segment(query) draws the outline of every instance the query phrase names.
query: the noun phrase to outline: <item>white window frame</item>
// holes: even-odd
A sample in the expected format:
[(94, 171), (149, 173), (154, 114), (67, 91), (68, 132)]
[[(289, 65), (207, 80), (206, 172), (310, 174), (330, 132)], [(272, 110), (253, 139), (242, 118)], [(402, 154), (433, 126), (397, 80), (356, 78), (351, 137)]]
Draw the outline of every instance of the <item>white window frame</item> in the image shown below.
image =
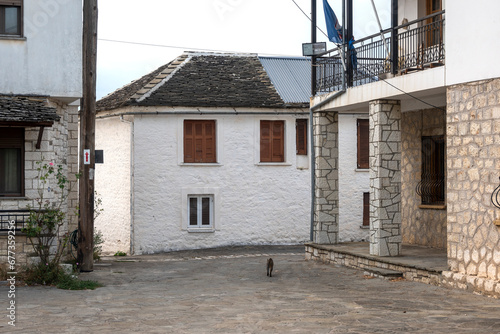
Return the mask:
[[(181, 229), (188, 232), (214, 232), (220, 228), (219, 218), (220, 216), (220, 199), (219, 188), (211, 187), (198, 188), (196, 187), (188, 187), (182, 188), (181, 195), (182, 199), (181, 222)], [(211, 198), (210, 205), (211, 210), (210, 215), (210, 225), (189, 225), (190, 221), (190, 198), (194, 197), (199, 197), (197, 198), (207, 197)], [(199, 203), (198, 209), (201, 203)]]
[[(213, 213), (214, 209), (213, 200), (213, 195), (188, 195), (188, 229), (201, 229), (212, 228), (213, 224)], [(203, 199), (209, 198), (209, 224), (203, 224), (202, 219)], [(196, 199), (197, 203), (196, 214), (197, 222), (196, 226), (191, 224), (191, 200)]]

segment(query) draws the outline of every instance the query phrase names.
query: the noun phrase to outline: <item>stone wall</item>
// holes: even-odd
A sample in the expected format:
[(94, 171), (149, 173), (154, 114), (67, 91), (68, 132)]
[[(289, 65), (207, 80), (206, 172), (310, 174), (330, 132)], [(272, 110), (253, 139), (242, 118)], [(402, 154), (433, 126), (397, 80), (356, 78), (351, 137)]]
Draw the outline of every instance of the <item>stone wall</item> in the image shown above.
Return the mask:
[(398, 256), (401, 252), (401, 136), (401, 108), (400, 101), (394, 100), (374, 100), (369, 103), (370, 127), (370, 254), (381, 256)]
[[(65, 105), (53, 100), (48, 102), (51, 107), (57, 108), (57, 114), (62, 118), (51, 127), (44, 130), (40, 149), (35, 148), (38, 138), (39, 128), (26, 128), (25, 135), (25, 198), (0, 198), (0, 210), (9, 210), (26, 209), (28, 205), (36, 207), (36, 199), (39, 198), (37, 175), (37, 162), (43, 159), (46, 163), (53, 162), (56, 166), (61, 165), (70, 183), (67, 189), (71, 189), (66, 202), (61, 208), (66, 214), (68, 224), (61, 229), (62, 234), (77, 228), (78, 222), (76, 211), (78, 204), (78, 194), (75, 174), (78, 174), (78, 107)], [(16, 231), (16, 260), (17, 268), (28, 263), (28, 260), (32, 254), (32, 247), (28, 243), (24, 235), (20, 231)], [(7, 263), (7, 233), (3, 232), (0, 236), (0, 263)], [(43, 197), (55, 203), (58, 197), (54, 191), (48, 192), (47, 190)], [(57, 189), (54, 176), (49, 181), (50, 189)]]
[(496, 209), (489, 199), (498, 183), (500, 170), (500, 79), (449, 86), (447, 93), (447, 170), (448, 175), (447, 192), (448, 232), (448, 260), (451, 271), (477, 279), (500, 280), (500, 228), (494, 224), (495, 219), (500, 219), (500, 209)]
[(401, 223), (403, 243), (422, 245), (431, 247), (442, 248), (446, 248), (446, 208), (420, 208), (421, 198), (416, 192), (416, 188), (421, 178), (422, 154), (422, 136), (430, 136), (445, 135), (445, 112), (438, 109), (429, 109), (424, 111), (404, 112), (402, 115), (402, 165), (401, 170), (402, 186), (401, 190), (402, 210), (402, 221)]
[(322, 112), (315, 114), (314, 120), (315, 166), (315, 182), (314, 229), (313, 242), (320, 244), (334, 244), (338, 242), (339, 236), (338, 216), (339, 212), (338, 173), (338, 112)]

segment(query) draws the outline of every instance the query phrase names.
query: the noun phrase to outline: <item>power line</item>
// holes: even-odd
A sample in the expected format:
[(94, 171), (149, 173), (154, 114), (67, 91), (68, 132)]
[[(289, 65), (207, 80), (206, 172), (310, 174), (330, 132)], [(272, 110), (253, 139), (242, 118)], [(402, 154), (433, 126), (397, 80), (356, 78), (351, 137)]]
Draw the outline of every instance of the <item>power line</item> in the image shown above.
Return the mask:
[[(174, 46), (170, 45), (158, 44), (138, 42), (128, 41), (109, 39), (99, 38), (98, 40), (100, 41), (116, 43), (135, 45), (146, 46), (156, 47), (169, 48), (187, 50), (197, 51), (204, 52), (230, 53), (256, 53), (254, 52), (246, 52), (238, 51), (222, 50), (214, 49), (198, 48), (192, 47)], [(299, 57), (301, 56), (293, 55), (276, 54), (263, 52), (257, 54), (264, 55), (291, 57)], [(303, 57), (306, 58), (308, 57)]]
[[(312, 22), (312, 20), (307, 13), (305, 13), (303, 9), (297, 4), (295, 0), (292, 0), (292, 1), (298, 8), (309, 20), (310, 21)], [(316, 25), (316, 28), (322, 33), (323, 33), (324, 36), (328, 38), (328, 35), (320, 28)]]

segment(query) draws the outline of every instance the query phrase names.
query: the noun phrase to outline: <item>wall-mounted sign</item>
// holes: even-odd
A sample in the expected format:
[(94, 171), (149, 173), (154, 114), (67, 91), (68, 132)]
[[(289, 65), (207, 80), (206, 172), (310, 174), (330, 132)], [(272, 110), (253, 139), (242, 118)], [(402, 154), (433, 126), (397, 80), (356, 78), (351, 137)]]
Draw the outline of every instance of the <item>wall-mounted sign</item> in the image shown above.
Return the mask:
[(90, 165), (90, 149), (84, 149), (83, 152), (83, 157), (84, 165)]

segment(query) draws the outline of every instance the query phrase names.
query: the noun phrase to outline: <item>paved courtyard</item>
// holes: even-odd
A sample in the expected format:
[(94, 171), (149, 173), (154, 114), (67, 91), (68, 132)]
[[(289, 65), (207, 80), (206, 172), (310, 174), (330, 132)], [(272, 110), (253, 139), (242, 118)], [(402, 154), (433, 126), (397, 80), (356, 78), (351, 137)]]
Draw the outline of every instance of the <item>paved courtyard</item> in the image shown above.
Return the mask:
[[(5, 313), (0, 324), (0, 332), (43, 333), (299, 333), (500, 333), (500, 300), (474, 295), (470, 293), (401, 280), (394, 281), (367, 278), (359, 271), (304, 260), (304, 246), (280, 247), (237, 247), (120, 258), (108, 258), (94, 266), (94, 272), (81, 274), (81, 278), (98, 280), (106, 286), (93, 291), (68, 291), (50, 287), (16, 287), (16, 328), (7, 325), (7, 286), (0, 286), (0, 304)], [(266, 261), (268, 257), (274, 258), (275, 268), (272, 278), (266, 276)]]

